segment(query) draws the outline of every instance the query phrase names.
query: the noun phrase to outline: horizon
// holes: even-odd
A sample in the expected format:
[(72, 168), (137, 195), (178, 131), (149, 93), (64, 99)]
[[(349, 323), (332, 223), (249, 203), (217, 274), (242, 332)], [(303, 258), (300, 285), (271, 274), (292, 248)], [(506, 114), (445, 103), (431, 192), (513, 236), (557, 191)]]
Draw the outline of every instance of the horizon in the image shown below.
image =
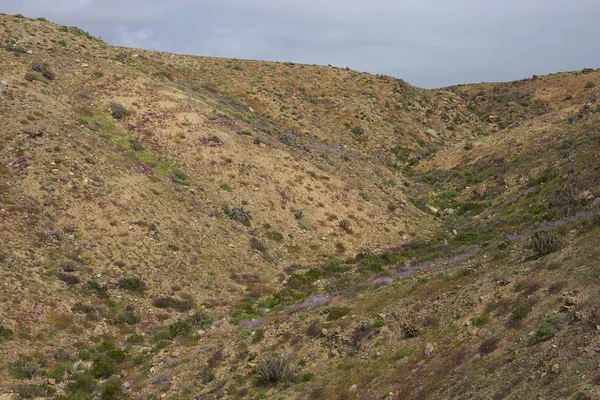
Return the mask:
[(31, 18), (44, 17), (52, 22), (79, 27), (111, 45), (198, 56), (336, 66), (374, 74), (393, 76), (421, 88), (431, 89), (457, 85), (487, 82), (508, 82), (533, 76), (597, 67), (600, 62), (599, 46), (581, 38), (599, 36), (600, 28), (592, 18), (600, 13), (600, 4), (584, 0), (565, 6), (562, 1), (541, 2), (537, 0), (511, 1), (498, 5), (482, 5), (472, 0), (462, 0), (452, 5), (436, 0), (430, 0), (418, 4), (407, 1), (396, 3), (382, 0), (372, 3), (355, 0), (349, 6), (336, 1), (326, 5), (310, 2), (289, 1), (286, 8), (269, 0), (246, 2), (231, 0), (220, 2), (210, 0), (198, 5), (186, 0), (177, 0), (166, 6), (157, 1), (143, 2), (136, 0), (115, 3), (81, 0), (74, 5), (65, 1), (8, 0), (2, 11), (13, 15), (18, 13)]

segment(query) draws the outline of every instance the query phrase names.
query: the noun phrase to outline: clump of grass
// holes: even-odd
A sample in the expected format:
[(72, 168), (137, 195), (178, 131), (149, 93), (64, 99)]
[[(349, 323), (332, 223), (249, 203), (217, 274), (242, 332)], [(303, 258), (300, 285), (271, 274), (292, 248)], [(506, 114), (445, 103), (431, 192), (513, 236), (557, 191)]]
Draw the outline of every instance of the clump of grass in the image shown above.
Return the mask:
[(554, 252), (560, 249), (562, 244), (562, 240), (560, 236), (554, 231), (551, 230), (547, 231), (539, 231), (534, 233), (531, 239), (531, 243), (534, 250), (538, 255), (546, 255)]
[(128, 278), (123, 278), (118, 281), (118, 287), (125, 290), (135, 293), (142, 293), (147, 289), (146, 285), (140, 278), (134, 277)]
[(303, 210), (299, 209), (298, 209), (294, 211), (294, 216), (296, 220), (302, 220), (304, 216), (304, 214)]
[(337, 320), (347, 315), (351, 312), (351, 308), (347, 307), (333, 307), (330, 311), (328, 315), (327, 320), (330, 321)]
[(233, 190), (233, 188), (229, 185), (226, 183), (222, 183), (222, 184), (218, 186), (223, 190), (228, 192), (232, 192)]
[(185, 172), (181, 171), (174, 171), (171, 175), (170, 177), (171, 181), (180, 185), (187, 186), (191, 185), (190, 184), (190, 179), (188, 175)]
[(250, 247), (255, 250), (262, 252), (268, 251), (266, 250), (268, 249), (266, 245), (266, 244), (259, 239), (254, 237), (253, 236), (250, 240)]
[(258, 382), (264, 385), (266, 385), (289, 381), (293, 379), (294, 374), (291, 366), (292, 356), (271, 356), (260, 361), (255, 368), (255, 372)]
[(265, 237), (269, 238), (268, 239), (278, 243), (283, 241), (283, 235), (279, 232), (273, 231), (269, 231), (265, 233)]
[(161, 297), (153, 300), (153, 306), (160, 308), (169, 308), (174, 309), (181, 312), (185, 312), (191, 310), (194, 305), (192, 299), (181, 300), (170, 297)]
[(489, 315), (485, 314), (483, 315), (482, 315), (473, 319), (473, 326), (477, 327), (481, 327), (486, 325), (490, 322), (490, 318)]
[(0, 343), (9, 340), (13, 337), (14, 333), (12, 330), (5, 327), (0, 324)]

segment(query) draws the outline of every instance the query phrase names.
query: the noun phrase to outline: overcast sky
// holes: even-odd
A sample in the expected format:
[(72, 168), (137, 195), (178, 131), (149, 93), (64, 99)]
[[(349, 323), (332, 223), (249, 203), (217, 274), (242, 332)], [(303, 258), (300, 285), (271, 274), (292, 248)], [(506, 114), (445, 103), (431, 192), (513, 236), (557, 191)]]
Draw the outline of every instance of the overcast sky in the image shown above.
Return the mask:
[(0, 12), (11, 14), (20, 13), (30, 17), (44, 17), (56, 23), (77, 26), (113, 45), (136, 47), (186, 54), (332, 65), (394, 76), (420, 87), (431, 88), (471, 82), (514, 80), (553, 72), (600, 67), (600, 0), (8, 0), (0, 0)]

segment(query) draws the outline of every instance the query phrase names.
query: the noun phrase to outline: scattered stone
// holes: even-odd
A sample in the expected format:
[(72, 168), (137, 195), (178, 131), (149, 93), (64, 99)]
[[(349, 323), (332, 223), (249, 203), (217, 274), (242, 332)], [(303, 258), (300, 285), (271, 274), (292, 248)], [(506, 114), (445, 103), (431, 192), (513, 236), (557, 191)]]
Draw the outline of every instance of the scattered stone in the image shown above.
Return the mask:
[(431, 343), (427, 343), (425, 349), (425, 354), (428, 358), (432, 356), (435, 351), (435, 346)]
[(557, 364), (553, 364), (550, 369), (552, 373), (558, 373), (559, 371), (559, 365)]
[(197, 332), (198, 335), (201, 336), (205, 334), (206, 332), (205, 330), (199, 329)]
[(328, 334), (328, 330), (325, 328), (324, 327), (321, 331), (321, 335), (324, 336), (326, 336)]
[(355, 392), (357, 389), (357, 385), (355, 384), (353, 384), (349, 389), (350, 392)]
[(576, 301), (574, 297), (570, 296), (567, 296), (565, 300), (565, 304), (568, 306), (572, 306), (576, 305)]
[(409, 361), (409, 359), (407, 355), (396, 362), (396, 366), (407, 365)]
[(506, 277), (502, 277), (498, 282), (499, 285), (501, 286), (505, 286), (511, 284), (513, 280), (513, 278), (509, 276), (504, 276)]
[(56, 384), (56, 380), (53, 378), (49, 378), (47, 381), (48, 385), (54, 385)]

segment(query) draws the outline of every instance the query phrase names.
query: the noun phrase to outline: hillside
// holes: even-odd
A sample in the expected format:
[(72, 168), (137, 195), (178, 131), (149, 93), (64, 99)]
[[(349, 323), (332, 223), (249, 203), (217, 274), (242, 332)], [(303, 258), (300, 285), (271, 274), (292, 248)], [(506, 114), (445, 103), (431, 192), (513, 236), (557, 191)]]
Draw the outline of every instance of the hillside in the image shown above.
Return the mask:
[(188, 56), (110, 46), (79, 29), (18, 16), (0, 15), (0, 356), (0, 398), (113, 399), (211, 399), (215, 398), (348, 399), (463, 399), (600, 398), (598, 290), (600, 239), (600, 70), (561, 73), (506, 83), (463, 85), (437, 90), (418, 89), (398, 79), (334, 67)]

